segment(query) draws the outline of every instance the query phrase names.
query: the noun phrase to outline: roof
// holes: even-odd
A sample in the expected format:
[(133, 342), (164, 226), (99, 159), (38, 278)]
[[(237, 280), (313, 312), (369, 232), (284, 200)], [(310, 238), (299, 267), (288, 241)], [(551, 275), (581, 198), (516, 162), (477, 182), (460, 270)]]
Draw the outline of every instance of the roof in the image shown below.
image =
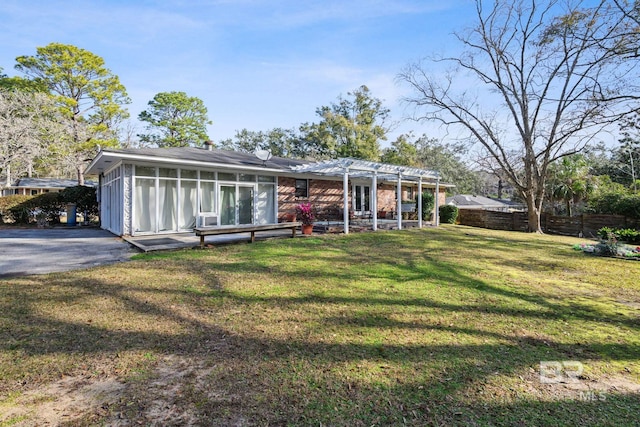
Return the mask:
[(450, 197), (446, 198), (446, 204), (459, 206), (458, 207), (483, 209), (486, 208), (507, 208), (511, 206), (511, 204), (503, 202), (503, 201), (482, 196), (470, 195), (457, 195)]
[[(308, 174), (331, 176), (342, 176), (347, 168), (350, 177), (372, 177), (375, 172), (379, 180), (395, 181), (400, 177), (402, 181), (418, 181), (422, 178), (425, 183), (432, 183), (439, 182), (439, 174), (433, 171), (405, 166), (401, 166), (350, 158), (344, 158), (317, 162), (272, 156), (268, 161), (259, 160), (254, 153), (248, 153), (226, 150), (189, 147), (171, 147), (162, 148), (105, 149), (98, 154), (87, 168), (86, 174), (100, 174), (123, 160), (143, 162), (165, 163), (169, 165), (230, 169), (251, 170), (269, 173), (285, 173)], [(446, 187), (453, 185), (442, 184)]]
[[(43, 178), (19, 178), (12, 187), (15, 188), (32, 188), (55, 189), (62, 189), (70, 187), (74, 187), (78, 185), (77, 180), (69, 179)], [(92, 181), (85, 181), (85, 185), (88, 186), (95, 187), (96, 183)]]
[(87, 169), (85, 174), (98, 174), (105, 170), (109, 169), (111, 165), (123, 160), (153, 161), (175, 164), (208, 167), (219, 167), (233, 169), (256, 169), (276, 172), (291, 171), (291, 167), (307, 163), (306, 161), (277, 157), (272, 157), (264, 162), (256, 157), (253, 153), (246, 153), (227, 150), (186, 147), (171, 147), (169, 148), (139, 148), (112, 150), (102, 150), (94, 159)]

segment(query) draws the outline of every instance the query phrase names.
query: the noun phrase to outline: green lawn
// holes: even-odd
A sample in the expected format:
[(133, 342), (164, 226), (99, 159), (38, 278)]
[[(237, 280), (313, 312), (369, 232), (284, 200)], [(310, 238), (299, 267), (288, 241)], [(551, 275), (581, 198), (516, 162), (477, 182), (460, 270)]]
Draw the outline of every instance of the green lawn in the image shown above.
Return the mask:
[[(76, 272), (0, 280), (0, 425), (32, 425), (46, 421), (63, 425), (117, 424), (124, 418), (145, 425), (311, 425), (315, 426), (428, 425), (640, 425), (640, 262), (589, 256), (570, 248), (581, 239), (493, 231), (457, 226), (434, 229), (318, 236), (137, 256), (134, 262)], [(540, 361), (579, 361), (585, 369), (575, 381), (549, 384), (540, 382)]]

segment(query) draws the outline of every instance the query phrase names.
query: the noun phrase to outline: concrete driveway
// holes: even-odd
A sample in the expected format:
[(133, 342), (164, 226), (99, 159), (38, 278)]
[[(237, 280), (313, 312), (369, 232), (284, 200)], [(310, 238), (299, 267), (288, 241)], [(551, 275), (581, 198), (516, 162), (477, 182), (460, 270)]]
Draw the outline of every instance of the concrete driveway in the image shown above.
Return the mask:
[(131, 256), (137, 253), (128, 243), (106, 231), (93, 228), (16, 229), (12, 228), (0, 228), (0, 277), (5, 277), (66, 271), (79, 269), (129, 260)]

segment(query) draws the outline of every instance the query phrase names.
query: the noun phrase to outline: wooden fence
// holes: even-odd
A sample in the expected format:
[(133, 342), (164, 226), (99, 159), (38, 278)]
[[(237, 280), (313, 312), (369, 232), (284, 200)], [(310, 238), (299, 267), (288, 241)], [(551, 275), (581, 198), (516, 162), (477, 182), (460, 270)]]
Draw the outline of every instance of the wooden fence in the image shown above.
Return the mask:
[[(551, 234), (591, 237), (596, 237), (599, 229), (603, 227), (620, 228), (640, 228), (640, 221), (618, 215), (584, 214), (570, 217), (566, 216), (558, 216), (542, 213), (541, 218), (541, 225), (543, 232)], [(528, 218), (526, 212), (503, 212), (483, 210), (460, 209), (457, 222), (463, 225), (492, 229), (515, 231), (526, 231), (528, 227)]]

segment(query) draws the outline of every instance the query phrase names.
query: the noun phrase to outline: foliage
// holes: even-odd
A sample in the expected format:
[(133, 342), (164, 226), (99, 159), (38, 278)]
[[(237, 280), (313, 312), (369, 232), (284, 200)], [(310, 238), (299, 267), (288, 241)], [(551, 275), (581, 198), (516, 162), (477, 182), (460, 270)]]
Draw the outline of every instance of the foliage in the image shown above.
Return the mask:
[(23, 176), (31, 173), (37, 163), (48, 155), (50, 146), (56, 139), (60, 117), (55, 109), (52, 99), (47, 94), (17, 91), (0, 90), (0, 170), (7, 180), (2, 184), (11, 186), (13, 176)]
[(37, 48), (36, 56), (20, 56), (16, 59), (17, 63), (16, 68), (33, 81), (42, 82), (55, 97), (58, 106), (66, 119), (65, 127), (67, 135), (55, 142), (53, 153), (63, 163), (75, 169), (79, 184), (84, 184), (83, 172), (88, 158), (94, 157), (100, 146), (117, 146), (117, 128), (120, 122), (129, 115), (123, 106), (130, 102), (125, 89), (118, 77), (105, 67), (103, 58), (88, 51), (75, 46), (58, 43), (51, 43), (47, 46)]
[(386, 163), (411, 166), (438, 172), (442, 182), (454, 184), (458, 193), (479, 193), (481, 188), (481, 181), (479, 175), (470, 169), (463, 159), (467, 149), (460, 144), (443, 143), (426, 135), (415, 137), (412, 133), (400, 135), (389, 147), (383, 150), (381, 161)]
[(90, 215), (98, 215), (99, 213), (95, 187), (77, 186), (68, 188), (60, 192), (55, 192), (43, 193), (35, 196), (19, 195), (15, 195), (0, 197), (0, 222), (23, 224), (27, 224), (34, 221), (38, 216), (50, 223), (58, 223), (60, 212), (64, 211), (67, 203), (75, 203), (77, 207), (78, 212), (86, 212)]
[(99, 215), (99, 208), (97, 199), (96, 188), (85, 186), (75, 186), (66, 188), (58, 194), (62, 203), (75, 203), (78, 211), (84, 213), (85, 211), (88, 215), (95, 216)]
[[(435, 198), (434, 194), (429, 191), (424, 191), (422, 194), (422, 214), (423, 220), (428, 220), (433, 212), (435, 204)], [(419, 195), (416, 195), (415, 202), (416, 207), (415, 212), (418, 212), (418, 199)]]
[(223, 149), (251, 153), (257, 150), (267, 150), (274, 156), (289, 158), (305, 158), (310, 157), (312, 153), (308, 151), (294, 129), (273, 128), (267, 131), (251, 131), (244, 129), (237, 131), (233, 139), (227, 139), (219, 142), (219, 147)]
[(396, 165), (404, 165), (414, 167), (421, 167), (423, 166), (419, 158), (417, 146), (416, 142), (411, 141), (411, 135), (405, 135), (400, 135), (396, 140), (392, 142), (390, 147), (383, 150), (380, 160), (381, 162)]
[(9, 219), (18, 224), (27, 224), (34, 221), (37, 215), (48, 222), (53, 223), (59, 222), (59, 214), (65, 208), (59, 197), (59, 193), (53, 192), (48, 193), (44, 193), (33, 196), (22, 196), (26, 198), (9, 208)]
[(608, 192), (589, 199), (589, 210), (594, 213), (601, 214), (608, 214), (623, 215), (630, 218), (636, 219), (640, 219), (640, 195), (634, 195), (617, 192)]
[(312, 207), (311, 203), (302, 203), (296, 206), (296, 219), (302, 222), (302, 224), (307, 225), (313, 224), (315, 218)]
[(380, 159), (380, 140), (386, 140), (386, 123), (390, 110), (384, 107), (380, 99), (372, 97), (368, 88), (364, 85), (354, 91), (347, 94), (351, 99), (340, 96), (337, 103), (317, 108), (316, 113), (321, 119), (319, 123), (300, 125), (300, 137), (307, 148), (316, 154), (317, 159), (347, 157), (376, 161)]
[(631, 53), (626, 47), (637, 46), (640, 33), (634, 30), (638, 24), (607, 0), (602, 0), (589, 8), (582, 8), (582, 3), (563, 5), (565, 9), (558, 9), (558, 2), (551, 0), (544, 2), (498, 0), (494, 2), (476, 0), (476, 25), (469, 32), (456, 35), (466, 50), (463, 55), (435, 60), (456, 67), (443, 78), (442, 72), (431, 70), (423, 63), (411, 64), (399, 77), (413, 89), (414, 95), (406, 99), (416, 110), (415, 119), (433, 121), (457, 128), (468, 134), (470, 143), (479, 143), (484, 152), (509, 179), (528, 205), (529, 231), (541, 232), (540, 220), (548, 166), (559, 158), (579, 152), (593, 137), (595, 133), (613, 125), (621, 118), (636, 109), (635, 100), (640, 92), (637, 81), (637, 66), (640, 56)]
[(453, 224), (456, 222), (459, 210), (457, 206), (453, 205), (441, 205), (439, 208), (440, 221), (443, 223), (448, 223)]
[(0, 224), (8, 222), (23, 222), (28, 221), (28, 212), (26, 218), (17, 218), (21, 221), (16, 221), (16, 217), (15, 219), (13, 209), (29, 200), (33, 196), (21, 195), (10, 195), (6, 196), (0, 197)]
[(613, 236), (619, 240), (627, 243), (636, 244), (640, 244), (640, 230), (629, 228), (616, 228), (604, 227), (598, 230), (598, 236), (604, 240), (609, 238)]
[(567, 216), (572, 216), (573, 212), (573, 207), (586, 198), (594, 191), (594, 184), (590, 172), (589, 165), (584, 155), (580, 154), (576, 154), (564, 157), (549, 165), (549, 176), (546, 183), (547, 188), (546, 193), (550, 197), (552, 202), (558, 200), (565, 204)]
[(162, 92), (155, 95), (153, 99), (149, 101), (147, 110), (140, 113), (138, 117), (142, 122), (146, 122), (148, 133), (138, 135), (143, 144), (148, 143), (154, 144), (160, 147), (173, 147), (202, 146), (208, 139), (206, 126), (212, 124), (207, 115), (207, 109), (202, 100), (196, 97), (189, 96), (184, 92), (177, 92)]

